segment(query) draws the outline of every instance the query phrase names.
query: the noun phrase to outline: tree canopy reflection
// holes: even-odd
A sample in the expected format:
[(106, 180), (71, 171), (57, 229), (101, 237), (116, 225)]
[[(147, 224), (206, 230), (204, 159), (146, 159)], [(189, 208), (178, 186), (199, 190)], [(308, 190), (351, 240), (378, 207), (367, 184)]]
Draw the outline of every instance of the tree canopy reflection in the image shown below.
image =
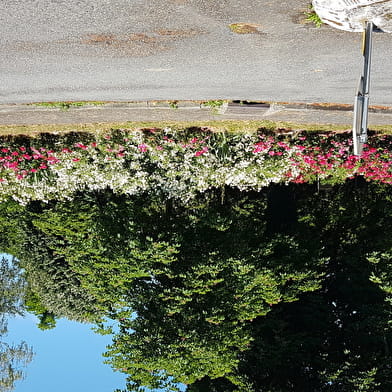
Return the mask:
[[(98, 333), (113, 333), (113, 342), (104, 356), (114, 369), (128, 374), (128, 391), (142, 391), (143, 387), (177, 389), (177, 383), (187, 384), (187, 392), (282, 391), (392, 391), (391, 346), (391, 254), (392, 237), (391, 229), (392, 205), (390, 185), (365, 182), (360, 176), (343, 183), (320, 189), (310, 184), (271, 185), (258, 191), (243, 191), (227, 186), (205, 190), (187, 202), (150, 193), (132, 195), (116, 194), (110, 189), (75, 193), (71, 200), (42, 202), (33, 200), (23, 206), (9, 200), (0, 204), (2, 225), (1, 247), (19, 258), (28, 282), (26, 301), (28, 308), (40, 317), (42, 329), (53, 327), (57, 317), (96, 323)], [(110, 331), (105, 319), (114, 320), (119, 326), (118, 331)]]

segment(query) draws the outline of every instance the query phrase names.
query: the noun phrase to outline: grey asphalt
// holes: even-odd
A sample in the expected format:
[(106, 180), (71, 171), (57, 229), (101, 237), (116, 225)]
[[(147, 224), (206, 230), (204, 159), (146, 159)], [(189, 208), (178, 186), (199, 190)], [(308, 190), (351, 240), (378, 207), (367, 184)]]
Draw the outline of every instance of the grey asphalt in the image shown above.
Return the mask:
[[(309, 4), (309, 0), (259, 0), (254, 2), (233, 0), (217, 1), (201, 0), (2, 0), (0, 11), (0, 104), (45, 101), (84, 100), (123, 101), (178, 100), (239, 99), (296, 102), (331, 102), (352, 103), (361, 68), (361, 34), (344, 32), (325, 26), (320, 28), (300, 23)], [(392, 105), (391, 38), (388, 34), (375, 34), (371, 89), (371, 104)], [(256, 34), (236, 34), (229, 29), (229, 24), (240, 22), (258, 24)]]
[[(351, 127), (353, 116), (352, 107), (342, 107), (328, 108), (296, 103), (287, 104), (263, 103), (241, 104), (237, 102), (228, 102), (218, 110), (210, 108), (193, 101), (179, 101), (177, 110), (172, 108), (167, 102), (155, 102), (142, 101), (127, 103), (123, 102), (109, 103), (99, 106), (92, 106), (72, 107), (66, 110), (22, 104), (0, 105), (0, 125), (58, 124), (71, 124), (144, 121), (185, 121), (190, 122), (194, 121), (249, 120), (264, 120), (290, 122), (302, 124), (309, 123), (342, 125), (343, 128)], [(369, 114), (369, 129), (374, 125), (392, 125), (392, 108), (388, 107), (378, 108), (371, 107)]]

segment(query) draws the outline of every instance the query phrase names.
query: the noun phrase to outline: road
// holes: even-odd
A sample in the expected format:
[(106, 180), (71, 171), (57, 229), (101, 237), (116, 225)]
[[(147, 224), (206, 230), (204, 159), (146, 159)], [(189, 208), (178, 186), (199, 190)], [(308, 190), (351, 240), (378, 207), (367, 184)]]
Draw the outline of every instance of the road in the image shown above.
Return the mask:
[[(298, 0), (260, 0), (256, 2), (232, 0), (219, 1), (199, 0), (3, 0), (0, 12), (0, 103), (22, 103), (43, 101), (88, 100), (122, 101), (181, 100), (238, 99), (292, 102), (329, 102), (352, 103), (361, 68), (361, 34), (344, 32), (324, 25), (320, 28), (300, 23), (310, 1)], [(371, 85), (371, 105), (392, 105), (392, 81), (391, 36), (375, 33)], [(239, 22), (256, 24), (254, 34), (237, 34), (229, 29), (230, 24)]]

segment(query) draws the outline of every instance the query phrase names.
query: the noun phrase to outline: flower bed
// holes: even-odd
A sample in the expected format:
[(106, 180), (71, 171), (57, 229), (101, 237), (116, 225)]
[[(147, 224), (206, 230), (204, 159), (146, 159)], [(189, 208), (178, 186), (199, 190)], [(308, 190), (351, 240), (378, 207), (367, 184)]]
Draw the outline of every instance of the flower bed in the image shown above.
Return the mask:
[(2, 143), (0, 150), (0, 200), (3, 201), (11, 197), (23, 204), (33, 200), (43, 200), (71, 198), (75, 191), (111, 188), (115, 193), (135, 194), (148, 193), (160, 193), (170, 198), (179, 198), (185, 202), (198, 193), (214, 187), (230, 186), (245, 190), (258, 190), (272, 183), (298, 183), (319, 181), (334, 184), (359, 175), (368, 180), (392, 184), (392, 138), (388, 136), (372, 136), (361, 157), (352, 156), (351, 134), (300, 134), (295, 137), (261, 134), (238, 134), (216, 133), (206, 130), (191, 131), (159, 130), (150, 129), (141, 131), (118, 130), (106, 135), (90, 135), (88, 139), (65, 145), (60, 137), (49, 145), (35, 145), (39, 142), (32, 138), (23, 145), (14, 142)]

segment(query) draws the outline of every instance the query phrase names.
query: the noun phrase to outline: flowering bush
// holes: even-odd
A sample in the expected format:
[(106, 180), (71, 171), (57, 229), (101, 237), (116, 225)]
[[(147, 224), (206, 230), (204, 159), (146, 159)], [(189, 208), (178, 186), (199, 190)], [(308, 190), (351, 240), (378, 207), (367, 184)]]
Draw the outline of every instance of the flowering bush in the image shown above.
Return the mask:
[(185, 202), (198, 193), (211, 188), (229, 186), (241, 189), (258, 190), (272, 183), (298, 183), (319, 181), (337, 184), (359, 174), (368, 180), (392, 184), (392, 138), (385, 136), (372, 136), (361, 157), (351, 155), (351, 134), (305, 134), (290, 138), (260, 134), (236, 134), (216, 133), (206, 130), (195, 132), (181, 132), (167, 128), (161, 131), (153, 129), (138, 131), (117, 130), (110, 134), (91, 136), (91, 141), (79, 141), (70, 146), (61, 145), (61, 140), (54, 149), (47, 146), (34, 146), (34, 139), (30, 139), (30, 145), (3, 144), (0, 148), (0, 202), (11, 197), (23, 204), (31, 200), (43, 200), (71, 198), (74, 192), (82, 190), (96, 190), (110, 188), (115, 192), (129, 194), (160, 193), (170, 198), (179, 198)]

